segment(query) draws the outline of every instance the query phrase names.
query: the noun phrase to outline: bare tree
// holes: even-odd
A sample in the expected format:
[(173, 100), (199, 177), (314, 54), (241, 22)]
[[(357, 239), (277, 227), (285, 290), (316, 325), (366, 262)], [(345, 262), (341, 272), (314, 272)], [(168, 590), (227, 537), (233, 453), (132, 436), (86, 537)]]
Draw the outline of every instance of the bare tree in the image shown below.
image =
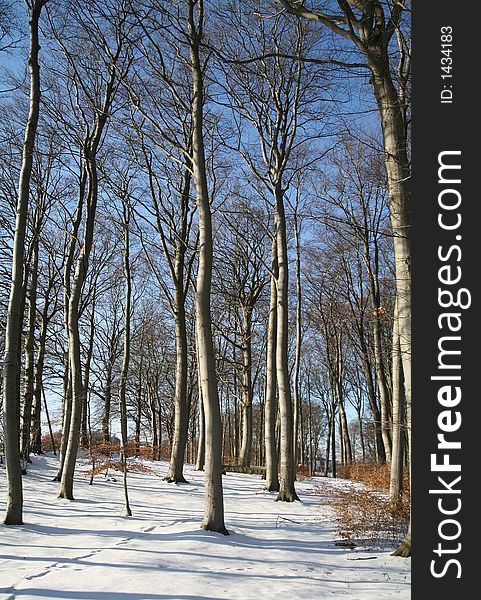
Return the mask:
[(205, 155), (203, 110), (204, 100), (204, 66), (201, 61), (200, 45), (203, 38), (204, 18), (204, 7), (203, 0), (188, 0), (189, 53), (191, 66), (193, 101), (192, 112), (193, 132), (193, 168), (199, 227), (199, 259), (196, 290), (196, 335), (202, 396), (205, 418), (205, 508), (202, 528), (228, 535), (224, 522), (224, 512), (222, 486), (222, 431), (215, 365), (210, 306), (213, 250), (212, 237), (212, 225)]
[(4, 522), (8, 525), (22, 525), (23, 513), (23, 498), (19, 444), (20, 390), (19, 384), (20, 372), (20, 351), (23, 316), (24, 274), (24, 249), (29, 201), (29, 192), (32, 169), (35, 141), (39, 116), (40, 96), (40, 71), (38, 59), (40, 47), (39, 42), (39, 22), (41, 11), (47, 0), (32, 0), (27, 2), (29, 21), (29, 29), (30, 43), (28, 60), (30, 80), (30, 101), (28, 118), (26, 126), (18, 193), (13, 253), (12, 273), (5, 338), (4, 377), (3, 382), (3, 401), (5, 432), (5, 449), (7, 468), (8, 492), (6, 513)]
[[(88, 7), (69, 6), (69, 26), (75, 35), (68, 35), (67, 25), (56, 14), (56, 19), (50, 18), (51, 30), (64, 56), (73, 93), (77, 98), (78, 113), (77, 117), (85, 133), (81, 143), (82, 153), (79, 200), (75, 225), (80, 224), (83, 208), (85, 212), (83, 241), (77, 257), (75, 269), (67, 294), (68, 306), (66, 310), (69, 354), (72, 388), (72, 410), (61, 480), (60, 497), (73, 500), (73, 480), (77, 454), (82, 413), (84, 409), (84, 383), (82, 377), (79, 325), (79, 310), (82, 293), (87, 276), (93, 240), (99, 183), (97, 157), (99, 147), (103, 139), (115, 96), (121, 79), (125, 76), (130, 64), (130, 56), (126, 39), (128, 5), (122, 0), (114, 0), (108, 3), (94, 3)], [(88, 40), (89, 50), (98, 59), (87, 64), (80, 57), (86, 50), (77, 46), (81, 38), (83, 44)], [(77, 36), (77, 45), (73, 42)]]
[[(338, 15), (307, 8), (304, 3), (298, 3), (291, 0), (277, 0), (287, 12), (319, 23), (352, 43), (365, 59), (372, 76), (371, 81), (381, 120), (384, 146), (384, 157), (388, 183), (391, 225), (394, 238), (397, 314), (407, 410), (407, 419), (410, 424), (411, 388), (411, 265), (409, 209), (410, 199), (410, 164), (407, 145), (408, 124), (407, 119), (408, 87), (410, 68), (410, 48), (402, 21), (406, 8), (402, 2), (391, 0), (385, 3), (380, 1), (336, 0), (331, 3), (338, 9)], [(395, 555), (409, 556), (411, 552), (411, 527)], [(393, 37), (398, 43), (398, 64), (393, 67), (391, 50)]]
[(129, 500), (127, 481), (128, 461), (127, 463), (128, 453), (127, 443), (128, 439), (126, 394), (127, 379), (129, 370), (130, 356), (131, 330), (131, 316), (132, 284), (130, 254), (130, 214), (128, 181), (122, 184), (120, 190), (122, 205), (122, 222), (124, 243), (123, 262), (125, 285), (124, 312), (124, 337), (123, 358), (120, 378), (119, 395), (121, 430), (121, 458), (123, 465), (123, 481), (125, 505), (125, 509), (127, 516), (132, 516)]
[[(217, 258), (215, 271), (217, 283), (216, 287), (226, 303), (226, 315), (232, 306), (240, 340), (230, 339), (231, 344), (241, 353), (241, 391), (242, 424), (241, 445), (239, 455), (239, 464), (244, 467), (250, 466), (252, 454), (253, 428), (253, 418), (252, 409), (254, 397), (253, 354), (252, 342), (254, 335), (254, 311), (267, 283), (267, 271), (265, 267), (266, 233), (261, 224), (264, 215), (243, 200), (221, 206), (222, 216), (225, 226), (219, 227), (217, 239), (222, 250)], [(227, 328), (222, 324), (221, 329), (225, 336)]]
[[(239, 37), (239, 44), (253, 56), (237, 63), (235, 69), (225, 68), (225, 91), (230, 96), (233, 110), (239, 115), (235, 121), (237, 139), (232, 148), (241, 155), (253, 176), (271, 197), (275, 212), (274, 224), (276, 277), (272, 281), (276, 288), (276, 374), (281, 426), (280, 463), (281, 478), (278, 500), (293, 501), (298, 498), (294, 488), (295, 470), (293, 427), (293, 410), (288, 359), (288, 293), (289, 279), (287, 233), (285, 206), (286, 197), (293, 178), (303, 161), (303, 142), (296, 138), (299, 128), (306, 126), (313, 117), (313, 104), (320, 99), (309, 93), (318, 81), (314, 69), (308, 74), (300, 61), (296, 63), (283, 57), (282, 50), (293, 46), (299, 54), (308, 42), (307, 32), (300, 25), (291, 32), (285, 21), (277, 16), (267, 21), (259, 16), (254, 17), (246, 24), (243, 7), (233, 15), (229, 30), (224, 35)], [(251, 127), (257, 135), (259, 148), (255, 150), (248, 139)], [(259, 53), (265, 57), (257, 60)]]

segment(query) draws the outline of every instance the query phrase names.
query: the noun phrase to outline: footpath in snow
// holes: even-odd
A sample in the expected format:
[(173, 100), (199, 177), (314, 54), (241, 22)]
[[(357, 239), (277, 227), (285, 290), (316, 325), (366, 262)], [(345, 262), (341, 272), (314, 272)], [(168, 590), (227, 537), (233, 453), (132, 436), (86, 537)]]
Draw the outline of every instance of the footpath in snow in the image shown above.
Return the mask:
[[(185, 473), (190, 485), (175, 485), (162, 481), (168, 464), (148, 462), (156, 473), (129, 473), (129, 487), (133, 518), (123, 516), (122, 475), (114, 472), (110, 478), (98, 475), (91, 487), (85, 474), (87, 464), (80, 462), (75, 485), (75, 501), (57, 500), (58, 484), (51, 481), (56, 470), (55, 456), (37, 456), (24, 481), (25, 525), (20, 527), (0, 527), (0, 599), (135, 600), (215, 600), (269, 600), (282, 594), (284, 598), (321, 599), (343, 596), (353, 600), (410, 599), (410, 560), (391, 556), (389, 551), (365, 551), (338, 546), (330, 499), (316, 494), (316, 479), (298, 481), (296, 487), (302, 503), (274, 503), (275, 494), (262, 491), (263, 482), (259, 476), (229, 473), (223, 478), (226, 518), (229, 537), (200, 530), (203, 511), (203, 474), (186, 465)], [(5, 506), (5, 470), (0, 466), (0, 509), (3, 517)], [(331, 485), (343, 485), (339, 480)]]

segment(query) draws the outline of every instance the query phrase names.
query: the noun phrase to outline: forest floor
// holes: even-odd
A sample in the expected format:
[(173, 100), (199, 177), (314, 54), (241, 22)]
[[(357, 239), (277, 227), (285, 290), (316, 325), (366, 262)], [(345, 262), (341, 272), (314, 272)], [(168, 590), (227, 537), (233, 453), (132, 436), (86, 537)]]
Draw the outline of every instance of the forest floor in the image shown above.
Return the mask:
[[(93, 486), (89, 486), (86, 461), (79, 460), (75, 486), (75, 501), (57, 500), (58, 484), (52, 481), (56, 468), (56, 458), (51, 455), (37, 456), (24, 479), (25, 525), (16, 527), (0, 526), (0, 599), (144, 600), (179, 599), (270, 600), (274, 597), (316, 599), (345, 596), (355, 600), (410, 599), (410, 560), (391, 556), (391, 549), (348, 548), (339, 544), (330, 494), (319, 494), (319, 478), (300, 480), (296, 485), (301, 502), (289, 503), (274, 502), (275, 494), (261, 491), (263, 483), (260, 476), (228, 473), (223, 479), (228, 537), (199, 529), (203, 513), (203, 474), (186, 465), (185, 473), (190, 485), (175, 485), (163, 481), (168, 464), (145, 461), (151, 471), (129, 473), (129, 488), (133, 518), (123, 516), (123, 476), (117, 472), (96, 476)], [(5, 506), (5, 469), (0, 468), (0, 510), (3, 516)], [(323, 479), (323, 486), (348, 486), (348, 481)]]

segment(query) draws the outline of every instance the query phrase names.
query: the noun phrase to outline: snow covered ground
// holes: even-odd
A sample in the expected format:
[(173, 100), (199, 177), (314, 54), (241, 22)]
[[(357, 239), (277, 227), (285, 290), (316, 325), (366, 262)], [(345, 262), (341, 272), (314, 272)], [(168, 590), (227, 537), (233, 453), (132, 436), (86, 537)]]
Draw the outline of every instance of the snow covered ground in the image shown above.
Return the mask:
[[(223, 479), (228, 537), (199, 529), (203, 511), (203, 474), (186, 467), (189, 485), (173, 485), (161, 480), (167, 469), (167, 463), (148, 463), (157, 473), (129, 473), (129, 485), (133, 518), (123, 516), (123, 495), (121, 474), (113, 473), (114, 481), (99, 475), (91, 488), (85, 475), (86, 464), (80, 463), (75, 486), (76, 501), (57, 500), (58, 484), (51, 481), (57, 463), (53, 456), (35, 457), (28, 475), (24, 477), (25, 525), (20, 527), (0, 527), (0, 599), (146, 600), (181, 599), (271, 600), (279, 593), (285, 598), (321, 599), (345, 596), (353, 600), (410, 599), (410, 560), (390, 556), (390, 551), (361, 551), (338, 546), (329, 499), (314, 493), (316, 480), (304, 480), (297, 483), (297, 490), (302, 501), (291, 504), (274, 502), (275, 495), (263, 492), (260, 476), (229, 473)], [(5, 471), (0, 467), (0, 510), (3, 516), (5, 504)]]

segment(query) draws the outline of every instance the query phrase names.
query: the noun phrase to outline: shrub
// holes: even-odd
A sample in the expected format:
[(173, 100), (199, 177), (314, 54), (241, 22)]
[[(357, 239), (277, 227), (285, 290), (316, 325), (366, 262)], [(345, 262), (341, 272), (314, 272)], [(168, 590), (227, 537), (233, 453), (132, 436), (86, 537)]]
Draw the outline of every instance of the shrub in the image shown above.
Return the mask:
[(386, 545), (397, 545), (406, 535), (409, 518), (409, 498), (407, 494), (402, 495), (397, 501), (393, 502), (385, 495), (373, 490), (360, 488), (348, 489), (338, 490), (339, 495), (335, 500), (334, 505), (337, 515), (337, 529), (341, 538), (352, 541), (360, 545), (370, 547), (382, 547)]
[(404, 472), (404, 480), (403, 493), (396, 500), (390, 500), (387, 493), (389, 489), (389, 468), (387, 464), (369, 463), (352, 463), (338, 468), (339, 477), (361, 483), (362, 485), (337, 486), (328, 490), (318, 488), (319, 493), (330, 495), (336, 514), (336, 525), (339, 536), (343, 539), (370, 548), (374, 547), (395, 546), (403, 539), (407, 531), (409, 520), (410, 503), (408, 471)]
[[(388, 491), (390, 486), (390, 473), (389, 466), (385, 463), (376, 463), (372, 462), (362, 463), (353, 462), (348, 464), (339, 466), (337, 470), (338, 477), (363, 483), (368, 487), (374, 490), (383, 491)], [(403, 478), (403, 489), (409, 490), (409, 473), (405, 468)]]

